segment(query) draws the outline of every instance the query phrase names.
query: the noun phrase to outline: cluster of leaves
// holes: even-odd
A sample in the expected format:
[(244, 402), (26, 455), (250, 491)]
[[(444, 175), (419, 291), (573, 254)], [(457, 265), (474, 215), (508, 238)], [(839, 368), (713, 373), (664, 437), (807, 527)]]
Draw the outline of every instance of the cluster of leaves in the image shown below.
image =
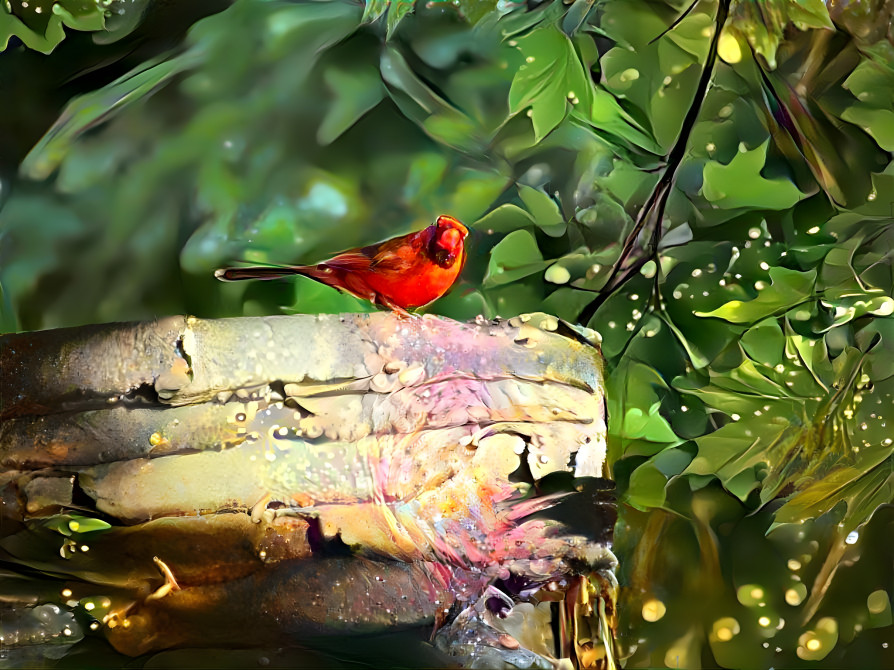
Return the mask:
[[(894, 50), (885, 39), (884, 18), (857, 1), (831, 15), (822, 1), (768, 0), (732, 3), (716, 62), (708, 63), (716, 6), (679, 7), (640, 0), (545, 2), (530, 10), (521, 2), (270, 2), (238, 0), (225, 11), (194, 24), (183, 49), (75, 99), (27, 158), (0, 211), (0, 270), (5, 328), (36, 328), (187, 312), (205, 316), (272, 313), (353, 311), (369, 307), (311, 281), (220, 285), (211, 271), (233, 261), (302, 262), (421, 227), (442, 211), (471, 223), (470, 257), (461, 285), (430, 309), (458, 319), (546, 311), (599, 332), (608, 366), (610, 460), (623, 502), (637, 510), (688, 521), (704, 552), (721, 519), (763, 510), (773, 537), (832, 518), (838, 544), (894, 498), (894, 161)], [(637, 225), (676, 149), (683, 149), (661, 201), (663, 217), (651, 255), (641, 252), (634, 272), (618, 274), (627, 242), (646, 248)], [(713, 80), (694, 119), (688, 117), (706, 67)], [(647, 530), (642, 540), (669, 549), (675, 535)], [(697, 635), (673, 643), (696, 649)], [(720, 511), (706, 517), (706, 498)]]
[(99, 44), (106, 44), (123, 38), (137, 26), (150, 0), (5, 0), (0, 6), (0, 51), (6, 49), (11, 38), (16, 38), (29, 48), (47, 54), (51, 53), (65, 38), (65, 28), (94, 33), (94, 40)]

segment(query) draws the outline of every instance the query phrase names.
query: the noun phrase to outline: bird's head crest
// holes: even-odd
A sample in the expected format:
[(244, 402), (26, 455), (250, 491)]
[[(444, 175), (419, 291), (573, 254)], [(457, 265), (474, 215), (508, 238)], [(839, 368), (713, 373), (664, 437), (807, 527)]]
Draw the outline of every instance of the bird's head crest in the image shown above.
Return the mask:
[(468, 234), (468, 229), (456, 219), (450, 216), (442, 215), (437, 219), (429, 246), (429, 251), (437, 264), (446, 268), (452, 266), (455, 261), (463, 255), (463, 242)]

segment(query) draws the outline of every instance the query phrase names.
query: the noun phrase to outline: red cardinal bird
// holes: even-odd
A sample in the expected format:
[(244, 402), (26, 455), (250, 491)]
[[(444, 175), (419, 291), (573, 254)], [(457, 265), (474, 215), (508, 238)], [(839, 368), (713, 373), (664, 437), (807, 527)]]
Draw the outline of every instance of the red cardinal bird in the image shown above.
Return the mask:
[(445, 294), (458, 276), (465, 262), (464, 240), (469, 230), (452, 216), (439, 216), (436, 223), (422, 230), (366, 247), (348, 250), (318, 265), (229, 268), (216, 270), (215, 276), (224, 282), (248, 279), (274, 279), (292, 275), (302, 275), (407, 316), (409, 309), (426, 305)]

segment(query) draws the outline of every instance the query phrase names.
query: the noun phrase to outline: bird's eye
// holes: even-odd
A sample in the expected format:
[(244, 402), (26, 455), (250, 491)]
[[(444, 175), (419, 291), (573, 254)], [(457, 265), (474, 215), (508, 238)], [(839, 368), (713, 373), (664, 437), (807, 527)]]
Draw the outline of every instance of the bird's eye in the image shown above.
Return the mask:
[(455, 255), (447, 250), (443, 249), (438, 249), (434, 252), (433, 256), (435, 263), (442, 267), (446, 268), (451, 266), (455, 260)]

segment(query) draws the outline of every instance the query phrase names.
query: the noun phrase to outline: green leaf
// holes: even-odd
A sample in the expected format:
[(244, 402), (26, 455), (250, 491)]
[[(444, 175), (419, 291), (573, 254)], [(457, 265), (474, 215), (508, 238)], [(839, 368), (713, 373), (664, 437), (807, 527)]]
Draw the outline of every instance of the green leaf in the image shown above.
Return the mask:
[(496, 10), (498, 10), (498, 0), (457, 0), (453, 3), (459, 12), (470, 24), (474, 25), (485, 18), (489, 16)]
[(859, 126), (874, 138), (880, 148), (886, 151), (894, 151), (894, 111), (887, 109), (874, 109), (858, 105), (854, 105), (845, 110), (841, 115), (842, 119)]
[(698, 317), (717, 317), (733, 323), (754, 323), (764, 318), (787, 310), (804, 302), (811, 295), (816, 279), (816, 271), (800, 272), (780, 267), (768, 269), (772, 284), (760, 290), (757, 297), (753, 300), (748, 301), (732, 300), (710, 312), (695, 312)]
[(412, 12), (414, 7), (414, 0), (391, 0), (387, 18), (387, 27), (386, 38), (390, 39), (394, 33), (402, 19)]
[(872, 296), (861, 293), (856, 295), (844, 296), (837, 299), (821, 301), (823, 305), (834, 309), (834, 318), (831, 324), (818, 332), (825, 332), (868, 314), (879, 316), (889, 316), (894, 314), (894, 299), (885, 295), (878, 295)]
[(31, 179), (45, 179), (55, 170), (68, 153), (73, 142), (85, 132), (147, 97), (178, 74), (196, 63), (195, 53), (188, 53), (171, 59), (161, 58), (147, 61), (110, 84), (96, 91), (77, 97), (70, 101), (58, 120), (31, 150), (22, 162), (19, 172)]
[(552, 237), (560, 237), (565, 234), (566, 224), (557, 204), (550, 196), (543, 191), (524, 185), (519, 185), (518, 190), (521, 198), (539, 228)]
[(894, 69), (873, 60), (866, 60), (858, 64), (843, 83), (843, 87), (850, 91), (859, 102), (854, 104), (876, 109), (885, 109), (890, 108), (894, 94)]
[(576, 321), (578, 316), (585, 306), (595, 298), (592, 293), (586, 292), (563, 286), (554, 291), (542, 301), (540, 310), (546, 313), (555, 315), (572, 323)]
[(890, 457), (891, 450), (877, 449), (875, 455), (860, 459), (855, 465), (841, 469), (813, 483), (789, 499), (776, 513), (770, 531), (783, 524), (800, 524), (809, 519), (821, 516), (843, 501), (848, 508), (842, 524), (842, 533), (847, 534), (866, 521), (879, 506), (891, 503), (894, 498), (894, 459)]
[(390, 39), (400, 23), (414, 8), (414, 0), (365, 0), (364, 12), (361, 21), (364, 23), (372, 23), (384, 16), (386, 17), (386, 39)]
[(572, 104), (589, 110), (592, 98), (593, 84), (568, 37), (554, 25), (545, 25), (518, 39), (516, 44), (524, 57), (524, 61), (513, 78), (509, 94), (510, 113), (514, 115), (529, 108), (534, 130), (534, 142), (539, 142), (564, 120)]
[(361, 21), (364, 23), (370, 23), (375, 21), (385, 14), (388, 10), (392, 0), (365, 0), (364, 6), (364, 10)]
[(389, 86), (388, 92), (405, 116), (421, 127), (424, 131), (437, 141), (462, 151), (477, 152), (481, 150), (486, 142), (478, 125), (469, 117), (451, 105), (433, 90), (419, 77), (413, 72), (406, 60), (400, 52), (389, 46), (382, 51), (380, 66), (382, 77)]
[(669, 481), (683, 472), (692, 459), (691, 453), (679, 448), (666, 448), (638, 466), (633, 472), (630, 477), (627, 488), (623, 495), (623, 501), (641, 510), (664, 507), (666, 500), (666, 487)]
[(463, 169), (455, 172), (455, 180), (451, 185), (451, 192), (445, 209), (461, 220), (468, 221), (474, 221), (493, 204), (494, 200), (506, 189), (509, 181), (508, 177), (494, 170)]
[(73, 534), (83, 535), (89, 533), (110, 529), (112, 526), (108, 523), (100, 519), (74, 514), (65, 514), (61, 515), (56, 515), (44, 523), (45, 528), (56, 531), (67, 537)]
[(791, 207), (804, 196), (793, 183), (786, 179), (765, 179), (761, 174), (766, 162), (769, 140), (754, 149), (749, 151), (742, 145), (737, 153), (727, 165), (713, 161), (706, 162), (703, 171), (704, 183), (702, 193), (708, 201), (723, 209), (748, 208), (782, 210)]
[[(758, 365), (747, 359), (728, 372), (709, 371), (710, 384), (694, 378), (679, 377), (674, 380), (674, 387), (683, 393), (693, 395), (710, 407), (725, 413), (734, 419), (739, 416), (762, 415), (782, 416), (791, 421), (799, 420), (804, 413), (804, 400), (801, 394), (789, 389), (785, 382), (792, 378), (782, 379), (785, 371), (776, 374), (773, 368)], [(813, 396), (824, 389), (811, 385), (807, 392)]]
[(105, 16), (104, 9), (100, 2), (84, 0), (58, 0), (52, 7), (53, 14), (59, 16), (65, 25), (79, 31), (96, 31), (103, 30), (105, 26)]
[(295, 279), (296, 291), (296, 298), (294, 304), (283, 310), (287, 313), (303, 313), (307, 314), (322, 313), (335, 314), (349, 312), (373, 312), (377, 309), (368, 301), (359, 299), (333, 288), (303, 277)]
[(802, 435), (800, 427), (793, 427), (789, 421), (777, 416), (771, 416), (764, 420), (753, 420), (729, 423), (710, 434), (696, 439), (699, 452), (682, 474), (715, 475), (727, 490), (741, 500), (746, 500), (751, 491), (759, 487), (771, 465), (781, 459)]
[(771, 69), (776, 69), (776, 52), (784, 37), (785, 31), (791, 23), (801, 30), (816, 28), (835, 29), (824, 0), (755, 0), (747, 2), (734, 3), (727, 25), (748, 40), (754, 50), (765, 58)]
[(486, 287), (492, 287), (510, 283), (545, 269), (550, 264), (543, 259), (532, 234), (526, 230), (517, 230), (508, 235), (491, 250), (487, 271), (482, 284)]
[(491, 211), (474, 223), (472, 227), (478, 230), (495, 233), (506, 233), (534, 225), (534, 220), (528, 212), (514, 204), (503, 204)]
[(317, 130), (317, 140), (322, 145), (330, 144), (352, 126), (365, 114), (382, 100), (385, 94), (379, 74), (372, 66), (349, 71), (331, 67), (324, 72), (324, 80), (334, 96), (334, 102)]
[(646, 412), (636, 407), (628, 409), (624, 416), (621, 431), (621, 437), (628, 439), (643, 439), (654, 442), (679, 443), (679, 439), (665, 419), (659, 413), (660, 403), (653, 403)]
[(588, 113), (584, 118), (600, 133), (607, 133), (618, 137), (636, 146), (656, 154), (661, 153), (661, 147), (636, 121), (630, 114), (625, 111), (614, 95), (600, 87), (596, 87), (592, 94), (592, 103), (588, 109)]
[(635, 469), (630, 477), (627, 490), (623, 494), (622, 500), (635, 508), (643, 511), (662, 507), (665, 502), (665, 489), (668, 479), (653, 462), (648, 461)]
[(772, 366), (782, 363), (785, 352), (786, 339), (776, 319), (766, 319), (756, 324), (742, 335), (741, 344), (748, 355), (753, 361)]

